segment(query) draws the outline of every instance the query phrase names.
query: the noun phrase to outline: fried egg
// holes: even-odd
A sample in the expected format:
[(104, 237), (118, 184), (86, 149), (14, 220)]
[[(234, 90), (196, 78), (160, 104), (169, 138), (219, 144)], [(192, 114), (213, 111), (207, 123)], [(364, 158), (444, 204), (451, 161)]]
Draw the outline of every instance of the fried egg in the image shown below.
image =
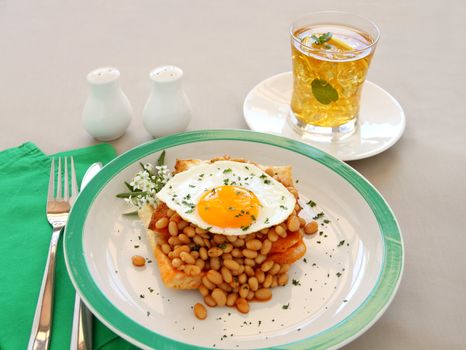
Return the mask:
[(185, 220), (209, 231), (215, 233), (230, 235), (239, 235), (254, 232), (284, 222), (292, 212), (296, 203), (295, 197), (279, 182), (268, 175), (255, 165), (231, 161), (218, 161), (213, 163), (197, 165), (172, 177), (162, 189), (157, 194), (158, 199), (166, 203), (169, 208), (175, 211)]

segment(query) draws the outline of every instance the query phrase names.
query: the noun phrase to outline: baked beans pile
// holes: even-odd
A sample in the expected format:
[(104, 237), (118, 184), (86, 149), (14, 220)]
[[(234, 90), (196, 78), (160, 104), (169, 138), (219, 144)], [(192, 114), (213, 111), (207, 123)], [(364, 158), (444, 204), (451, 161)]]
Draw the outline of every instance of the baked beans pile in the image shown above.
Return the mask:
[[(159, 205), (153, 218), (153, 227), (159, 232), (166, 233), (159, 236), (158, 244), (163, 252), (170, 260), (174, 268), (185, 273), (190, 276), (202, 276), (200, 285), (198, 289), (204, 299), (204, 303), (210, 307), (221, 306), (227, 306), (234, 307), (242, 313), (248, 313), (250, 308), (249, 303), (253, 301), (266, 301), (272, 299), (272, 287), (287, 285), (289, 278), (288, 273), (291, 263), (297, 260), (290, 256), (287, 260), (288, 249), (301, 241), (304, 234), (314, 234), (317, 230), (318, 226), (315, 221), (307, 222), (298, 215), (302, 208), (297, 201), (294, 210), (284, 223), (257, 232), (236, 236), (211, 233), (184, 220), (174, 211), (170, 209), (163, 203)], [(194, 308), (195, 315), (200, 319), (206, 318), (207, 314), (205, 307), (201, 304), (196, 304)], [(298, 194), (294, 187), (287, 187), (297, 200)]]

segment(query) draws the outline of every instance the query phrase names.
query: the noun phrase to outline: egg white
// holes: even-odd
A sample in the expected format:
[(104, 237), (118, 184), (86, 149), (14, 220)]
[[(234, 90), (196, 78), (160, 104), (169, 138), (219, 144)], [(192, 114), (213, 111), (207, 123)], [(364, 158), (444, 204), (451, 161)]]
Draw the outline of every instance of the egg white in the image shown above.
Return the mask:
[[(201, 164), (173, 176), (157, 194), (158, 199), (166, 203), (169, 208), (175, 211), (185, 220), (211, 232), (228, 235), (241, 235), (259, 231), (262, 229), (282, 223), (293, 211), (296, 201), (294, 196), (279, 182), (268, 175), (255, 165), (231, 161), (218, 161), (211, 164)], [(223, 185), (234, 185), (252, 191), (261, 203), (256, 220), (248, 228), (224, 228), (210, 225), (199, 216), (196, 206), (204, 192)]]

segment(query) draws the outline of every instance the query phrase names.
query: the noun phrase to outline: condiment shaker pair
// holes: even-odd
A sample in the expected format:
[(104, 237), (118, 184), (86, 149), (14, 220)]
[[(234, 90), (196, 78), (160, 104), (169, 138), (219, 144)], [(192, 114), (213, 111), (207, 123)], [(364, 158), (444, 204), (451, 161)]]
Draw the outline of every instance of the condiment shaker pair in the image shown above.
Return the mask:
[[(122, 136), (130, 124), (133, 112), (130, 102), (121, 89), (119, 82), (120, 73), (116, 68), (106, 67), (91, 71), (87, 76), (87, 80), (90, 87), (90, 92), (83, 110), (83, 119), (84, 127), (90, 135), (101, 141), (109, 141), (114, 140)], [(142, 113), (144, 126), (153, 137), (158, 137), (184, 131), (187, 127), (191, 119), (191, 109), (189, 101), (182, 87), (183, 70), (175, 66), (168, 65), (159, 67), (150, 72), (149, 76), (152, 82), (151, 92)]]

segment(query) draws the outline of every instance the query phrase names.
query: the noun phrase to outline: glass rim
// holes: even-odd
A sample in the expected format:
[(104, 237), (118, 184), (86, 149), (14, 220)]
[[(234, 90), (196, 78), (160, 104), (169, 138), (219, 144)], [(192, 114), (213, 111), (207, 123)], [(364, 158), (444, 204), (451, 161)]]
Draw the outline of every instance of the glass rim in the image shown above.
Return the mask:
[(297, 18), (293, 20), (292, 24), (290, 26), (290, 35), (293, 41), (301, 45), (307, 50), (316, 52), (320, 52), (325, 51), (325, 49), (321, 49), (310, 46), (302, 43), (300, 39), (294, 35), (293, 28), (295, 23), (306, 18), (311, 15), (328, 14), (334, 14), (347, 15), (351, 16), (356, 17), (365, 21), (375, 29), (376, 35), (372, 43), (360, 49), (356, 49), (345, 51), (344, 54), (348, 54), (362, 52), (373, 47), (378, 43), (380, 36), (380, 30), (378, 26), (371, 20), (363, 16), (349, 12), (341, 11), (318, 11), (316, 12), (311, 12)]

